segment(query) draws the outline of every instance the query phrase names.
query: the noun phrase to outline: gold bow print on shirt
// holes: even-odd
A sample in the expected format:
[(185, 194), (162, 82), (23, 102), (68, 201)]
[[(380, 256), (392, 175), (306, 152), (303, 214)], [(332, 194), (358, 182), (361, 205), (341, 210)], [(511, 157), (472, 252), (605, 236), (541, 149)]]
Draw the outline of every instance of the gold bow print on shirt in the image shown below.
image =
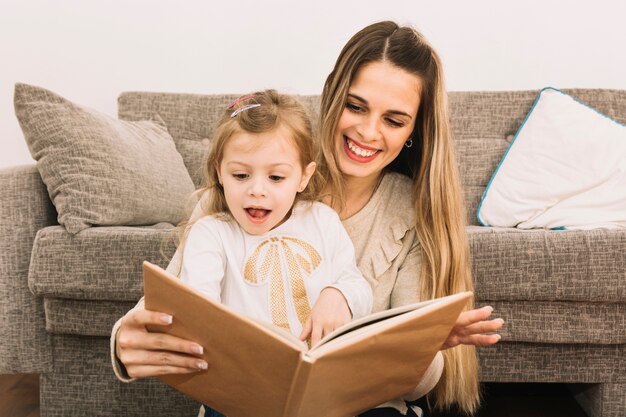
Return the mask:
[(321, 257), (315, 248), (305, 241), (295, 238), (282, 236), (278, 237), (272, 237), (259, 244), (245, 264), (244, 271), (244, 279), (253, 284), (262, 284), (269, 279), (271, 292), (270, 296), (272, 323), (286, 329), (290, 329), (287, 317), (286, 293), (284, 285), (283, 268), (281, 257), (285, 259), (287, 268), (286, 272), (291, 291), (291, 295), (299, 321), (303, 326), (310, 314), (311, 310), (304, 283), (302, 272), (311, 273), (318, 267), (321, 261)]

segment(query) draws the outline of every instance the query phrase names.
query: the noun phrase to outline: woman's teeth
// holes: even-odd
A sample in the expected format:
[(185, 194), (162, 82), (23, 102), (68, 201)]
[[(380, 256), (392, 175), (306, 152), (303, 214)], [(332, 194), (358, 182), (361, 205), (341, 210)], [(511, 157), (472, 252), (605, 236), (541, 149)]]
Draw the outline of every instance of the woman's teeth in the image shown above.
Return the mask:
[(347, 142), (348, 147), (350, 150), (352, 152), (359, 156), (364, 157), (368, 157), (373, 155), (378, 151), (371, 151), (365, 150), (355, 145), (352, 141), (348, 139)]

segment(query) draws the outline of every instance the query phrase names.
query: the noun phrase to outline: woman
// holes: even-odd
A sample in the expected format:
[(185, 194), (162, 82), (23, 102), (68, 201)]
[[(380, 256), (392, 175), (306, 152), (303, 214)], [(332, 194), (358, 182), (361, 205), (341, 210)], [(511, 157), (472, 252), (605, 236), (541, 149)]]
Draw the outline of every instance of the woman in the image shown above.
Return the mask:
[[(327, 180), (324, 201), (338, 212), (355, 246), (359, 268), (374, 289), (374, 311), (472, 289), (468, 247), (464, 224), (465, 214), (448, 124), (447, 106), (440, 59), (425, 39), (411, 27), (400, 27), (392, 22), (381, 22), (366, 27), (351, 38), (338, 57), (335, 67), (328, 77), (322, 94), (320, 131), (323, 157), (318, 166)], [(446, 407), (455, 404), (471, 414), (478, 406), (477, 362), (473, 345), (489, 345), (497, 342), (500, 336), (491, 334), (502, 326), (502, 320), (487, 320), (492, 310), (487, 307), (463, 313), (445, 343), (443, 375), (441, 362), (433, 362), (426, 378), (409, 397), (418, 397), (430, 391), (437, 384), (432, 394), (438, 407)], [(163, 315), (145, 310), (139, 305), (121, 319), (113, 329), (112, 345), (130, 376), (141, 377), (170, 373), (190, 373), (200, 369), (197, 356), (202, 347), (181, 339), (152, 334), (145, 329), (148, 324), (161, 323)], [(324, 331), (328, 330), (323, 323), (333, 317), (334, 303), (321, 297), (311, 311)], [(401, 398), (365, 415), (390, 416), (412, 413)], [(407, 219), (406, 212), (415, 214)]]

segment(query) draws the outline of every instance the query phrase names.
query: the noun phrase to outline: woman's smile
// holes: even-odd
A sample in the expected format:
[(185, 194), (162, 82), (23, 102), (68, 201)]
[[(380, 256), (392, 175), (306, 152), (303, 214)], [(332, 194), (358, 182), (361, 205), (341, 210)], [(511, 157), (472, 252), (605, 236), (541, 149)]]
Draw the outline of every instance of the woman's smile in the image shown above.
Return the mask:
[(365, 146), (351, 139), (344, 135), (344, 149), (348, 157), (358, 162), (369, 162), (377, 157), (380, 151), (381, 150)]

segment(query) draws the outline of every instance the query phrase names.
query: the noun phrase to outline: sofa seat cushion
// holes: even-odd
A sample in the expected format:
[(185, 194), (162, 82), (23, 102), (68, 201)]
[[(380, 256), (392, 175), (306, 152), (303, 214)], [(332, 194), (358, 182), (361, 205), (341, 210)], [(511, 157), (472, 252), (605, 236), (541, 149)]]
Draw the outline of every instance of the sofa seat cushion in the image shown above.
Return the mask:
[[(479, 379), (484, 382), (539, 382), (600, 383), (604, 382), (619, 383), (626, 383), (626, 345), (557, 344), (512, 343), (502, 342), (493, 346), (477, 348), (479, 360)], [(611, 414), (616, 416), (621, 414)]]
[(516, 342), (566, 344), (590, 344), (607, 345), (626, 344), (626, 328), (623, 324), (626, 320), (626, 303), (599, 303), (548, 301), (496, 301), (486, 302), (477, 302), (477, 306), (490, 305), (494, 308), (494, 316), (504, 319), (505, 324), (499, 332), (503, 342)]
[(626, 303), (626, 230), (611, 230), (601, 229), (582, 231), (526, 230), (469, 226), (469, 234), (476, 299), (480, 301), (569, 301), (615, 303)]
[[(545, 302), (521, 302), (491, 302), (498, 317), (502, 317), (506, 324), (500, 333), (504, 342), (515, 342), (567, 344), (597, 344), (601, 345), (626, 344), (626, 329), (622, 324), (626, 318), (626, 304), (609, 303)], [(74, 300), (44, 297), (44, 306), (47, 332), (58, 334), (84, 336), (108, 336), (114, 323), (135, 305), (135, 301)]]
[(125, 301), (121, 302), (101, 300), (83, 300), (63, 299), (44, 297), (44, 304), (46, 331), (49, 333), (82, 336), (98, 336), (105, 337), (111, 335), (111, 330), (116, 321), (130, 310), (137, 303), (134, 301)]
[(71, 235), (61, 226), (52, 226), (41, 229), (37, 234), (33, 247), (28, 279), (30, 288), (34, 295), (55, 298), (66, 298), (80, 300), (99, 300), (136, 301), (143, 295), (142, 272), (142, 264), (145, 260), (165, 267), (174, 251), (173, 244), (163, 248), (167, 257), (161, 255), (162, 243), (172, 230), (172, 224), (159, 224), (151, 227), (93, 227), (84, 230), (75, 235)]
[[(561, 231), (539, 230), (526, 231), (510, 228), (493, 228), (469, 226), (469, 235), (477, 301), (516, 301), (521, 300), (626, 303), (626, 278), (625, 274), (626, 256), (626, 230)], [(174, 251), (173, 245), (168, 245), (165, 259), (161, 254), (162, 243), (173, 227), (167, 223), (151, 227), (91, 227), (73, 236), (60, 226), (52, 226), (40, 230), (35, 239), (29, 273), (29, 286), (34, 295), (83, 300), (135, 301), (143, 295), (141, 264), (145, 260), (165, 267)]]

